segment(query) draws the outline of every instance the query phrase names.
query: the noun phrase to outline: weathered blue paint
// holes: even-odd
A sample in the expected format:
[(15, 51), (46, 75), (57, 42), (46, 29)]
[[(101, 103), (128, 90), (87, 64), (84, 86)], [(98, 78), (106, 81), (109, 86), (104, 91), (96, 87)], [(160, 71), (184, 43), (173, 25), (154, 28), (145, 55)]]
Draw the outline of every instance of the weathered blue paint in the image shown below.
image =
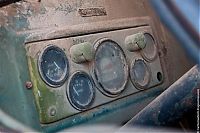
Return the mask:
[[(12, 117), (22, 123), (26, 126), (39, 130), (41, 130), (41, 125), (40, 127), (39, 121), (38, 114), (34, 103), (32, 91), (26, 89), (25, 85), (26, 81), (30, 81), (30, 76), (28, 70), (28, 64), (26, 56), (26, 51), (24, 46), (26, 38), (29, 34), (18, 34), (19, 30), (20, 31), (28, 30), (29, 24), (27, 17), (31, 15), (31, 12), (23, 12), (23, 9), (21, 9), (20, 5), (13, 5), (9, 8), (13, 10), (8, 11), (8, 16), (0, 16), (0, 20), (1, 18), (5, 19), (5, 25), (0, 25), (0, 63), (1, 61), (0, 68), (0, 108)], [(10, 12), (13, 15), (9, 15)]]
[[(199, 44), (199, 26), (198, 22), (199, 16), (198, 18), (199, 13), (199, 9), (197, 5), (198, 5), (198, 2), (193, 0), (188, 1), (188, 0), (185, 1), (183, 5), (181, 4), (182, 2), (182, 0), (156, 0), (151, 0), (152, 5), (156, 11), (156, 12), (160, 17), (162, 21), (169, 29), (180, 43), (180, 44), (188, 54), (195, 63), (200, 64), (199, 57), (199, 53), (200, 49)], [(195, 23), (191, 21), (191, 11), (195, 14), (197, 18), (192, 18)], [(183, 15), (184, 19), (180, 19)], [(187, 23), (189, 23), (189, 30), (187, 24)], [(180, 12), (180, 13), (178, 16), (177, 13)], [(173, 9), (175, 8), (176, 10)], [(185, 10), (184, 12), (182, 11)]]
[(1, 63), (0, 68), (0, 106), (2, 110), (3, 110), (11, 116), (28, 126), (39, 129), (38, 125), (39, 121), (37, 117), (34, 117), (38, 115), (39, 114), (37, 114), (33, 100), (33, 96), (32, 92), (26, 89), (25, 86), (26, 81), (29, 81), (30, 79), (28, 72), (26, 53), (24, 46), (25, 36), (19, 36), (12, 30), (14, 29), (10, 29), (7, 27), (0, 27), (0, 60)]
[(189, 112), (192, 110), (196, 110), (197, 104), (197, 88), (200, 88), (200, 68), (199, 66), (195, 66), (187, 73), (177, 81), (173, 84), (165, 91), (153, 101), (138, 114), (126, 125), (129, 126), (164, 126), (168, 125), (168, 126), (181, 119), (185, 113)]

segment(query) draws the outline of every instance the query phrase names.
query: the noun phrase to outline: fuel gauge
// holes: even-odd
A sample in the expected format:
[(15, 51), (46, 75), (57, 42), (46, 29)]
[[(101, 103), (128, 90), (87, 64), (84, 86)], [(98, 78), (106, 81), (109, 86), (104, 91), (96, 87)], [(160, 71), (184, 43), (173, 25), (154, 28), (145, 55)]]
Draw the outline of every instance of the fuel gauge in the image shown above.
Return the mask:
[(79, 110), (85, 110), (89, 108), (93, 101), (94, 97), (94, 86), (93, 81), (88, 74), (84, 72), (79, 71), (75, 73), (74, 73), (71, 78), (69, 83), (68, 86), (67, 92), (68, 98), (73, 107), (74, 107)]

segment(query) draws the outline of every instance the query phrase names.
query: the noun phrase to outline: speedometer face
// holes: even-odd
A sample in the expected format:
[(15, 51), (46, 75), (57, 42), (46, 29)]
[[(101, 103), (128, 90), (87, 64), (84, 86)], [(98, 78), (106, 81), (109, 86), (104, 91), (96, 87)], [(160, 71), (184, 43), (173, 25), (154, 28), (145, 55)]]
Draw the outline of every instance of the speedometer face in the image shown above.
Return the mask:
[(138, 87), (143, 89), (147, 89), (147, 87), (150, 81), (150, 74), (151, 74), (149, 69), (147, 65), (144, 61), (145, 60), (139, 59), (137, 60), (135, 60), (132, 64), (130, 71), (130, 74), (132, 82)]
[(57, 87), (62, 85), (65, 81), (68, 75), (69, 69), (68, 61), (66, 56), (64, 52), (60, 48), (50, 45), (52, 46), (47, 47), (40, 56), (39, 59), (38, 65), (40, 73), (41, 76), (44, 81), (49, 85), (53, 87)]
[(107, 39), (100, 42), (96, 50), (94, 66), (94, 72), (97, 83), (100, 88), (105, 92), (110, 95), (115, 95), (120, 93), (123, 91), (127, 81), (128, 77), (128, 66), (126, 62), (125, 56), (122, 50), (117, 43), (111, 40)]
[(90, 108), (89, 107), (93, 101), (94, 95), (94, 87), (93, 82), (89, 75), (87, 73), (83, 72), (75, 72), (77, 73), (73, 74), (68, 85), (68, 92), (67, 92), (69, 100), (73, 106), (74, 107), (79, 110), (84, 110), (88, 108)]

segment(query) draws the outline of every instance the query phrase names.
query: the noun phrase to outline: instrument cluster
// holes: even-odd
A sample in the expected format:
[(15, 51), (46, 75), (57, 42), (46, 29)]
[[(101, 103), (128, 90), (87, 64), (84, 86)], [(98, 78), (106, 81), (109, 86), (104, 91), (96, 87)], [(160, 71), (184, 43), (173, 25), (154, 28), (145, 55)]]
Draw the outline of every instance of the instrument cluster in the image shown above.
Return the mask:
[[(33, 90), (37, 107), (39, 114), (41, 123), (48, 123), (72, 116), (83, 111), (89, 110), (99, 106), (141, 91), (149, 89), (163, 83), (163, 73), (158, 54), (156, 36), (154, 35), (150, 26), (144, 26), (146, 27), (133, 28), (81, 36), (60, 39), (29, 43), (26, 46), (28, 60), (31, 78), (33, 85)], [(53, 108), (54, 115), (51, 114)]]

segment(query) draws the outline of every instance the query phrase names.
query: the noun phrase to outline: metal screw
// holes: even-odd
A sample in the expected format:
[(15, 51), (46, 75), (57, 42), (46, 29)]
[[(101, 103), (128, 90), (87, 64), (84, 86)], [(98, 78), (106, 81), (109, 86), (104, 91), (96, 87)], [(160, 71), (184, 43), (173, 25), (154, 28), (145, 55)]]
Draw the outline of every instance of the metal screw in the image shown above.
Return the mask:
[(27, 89), (31, 89), (33, 87), (32, 82), (28, 81), (27, 81), (25, 85)]
[(50, 109), (50, 116), (55, 116), (56, 114), (56, 109), (54, 107)]

